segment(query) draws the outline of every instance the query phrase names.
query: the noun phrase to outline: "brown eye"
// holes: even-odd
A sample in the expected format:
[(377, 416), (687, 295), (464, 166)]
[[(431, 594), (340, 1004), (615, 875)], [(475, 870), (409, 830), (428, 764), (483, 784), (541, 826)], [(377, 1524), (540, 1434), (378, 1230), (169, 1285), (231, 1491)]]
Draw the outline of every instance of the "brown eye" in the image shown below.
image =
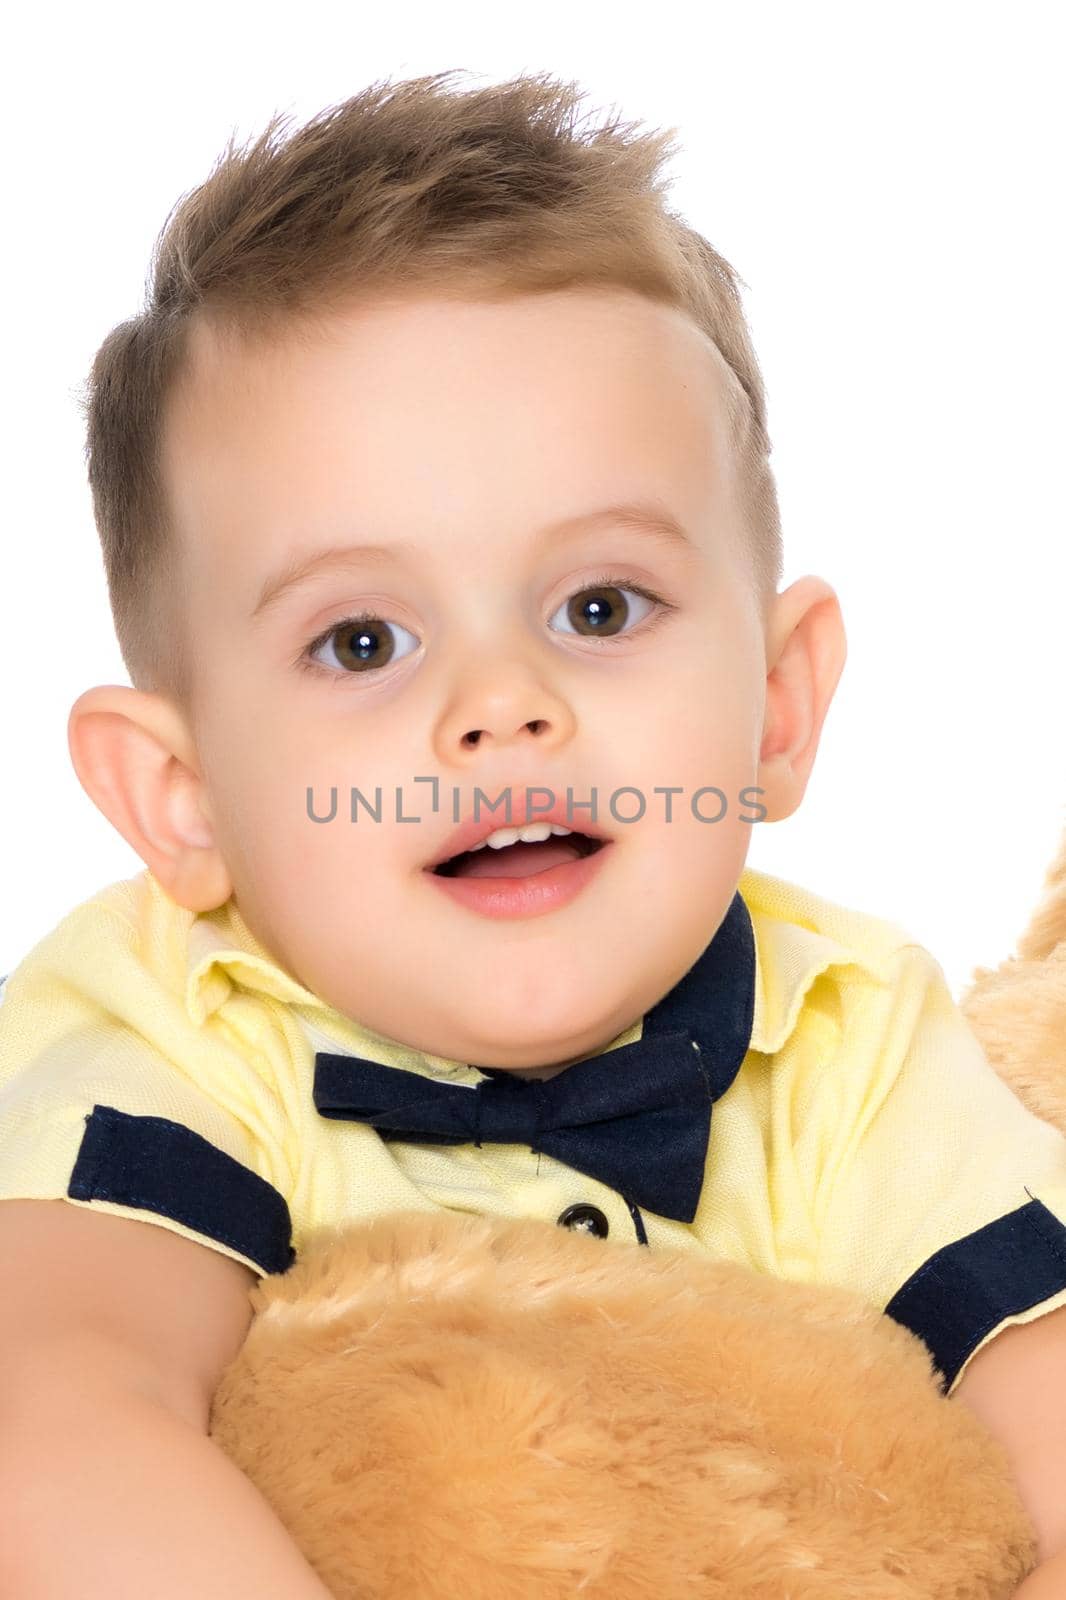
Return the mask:
[(572, 631), (583, 637), (612, 637), (618, 635), (633, 618), (633, 603), (625, 596), (632, 596), (648, 609), (643, 612), (637, 610), (636, 621), (640, 620), (654, 607), (655, 601), (636, 590), (611, 584), (599, 584), (578, 591), (559, 610), (565, 612), (570, 627), (559, 631)]
[(374, 616), (363, 616), (358, 618), (348, 618), (333, 626), (311, 649), (312, 659), (319, 660), (318, 651), (327, 649), (332, 651), (333, 661), (326, 658), (324, 665), (336, 665), (348, 674), (363, 674), (383, 667), (396, 657), (394, 634), (405, 635), (417, 649), (417, 638), (399, 625)]

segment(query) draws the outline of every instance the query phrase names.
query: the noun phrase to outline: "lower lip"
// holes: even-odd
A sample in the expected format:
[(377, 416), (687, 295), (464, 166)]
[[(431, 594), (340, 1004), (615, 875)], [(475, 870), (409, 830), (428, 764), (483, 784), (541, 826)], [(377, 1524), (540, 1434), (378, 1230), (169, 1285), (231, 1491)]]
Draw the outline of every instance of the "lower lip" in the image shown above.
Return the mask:
[(470, 878), (448, 877), (423, 869), (434, 883), (454, 901), (486, 917), (501, 919), (537, 916), (558, 909), (572, 901), (594, 878), (605, 858), (612, 851), (612, 842), (608, 841), (592, 854), (525, 877)]

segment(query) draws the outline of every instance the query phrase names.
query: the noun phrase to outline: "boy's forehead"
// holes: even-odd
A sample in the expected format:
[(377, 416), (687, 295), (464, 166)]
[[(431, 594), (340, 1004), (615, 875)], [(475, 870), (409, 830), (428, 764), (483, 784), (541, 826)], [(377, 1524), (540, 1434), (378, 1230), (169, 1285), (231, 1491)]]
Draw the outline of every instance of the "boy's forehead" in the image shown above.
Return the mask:
[(344, 469), (361, 460), (364, 471), (351, 473), (371, 521), (381, 482), (399, 462), (398, 434), (411, 442), (404, 499), (418, 519), (416, 484), (436, 475), (440, 505), (443, 474), (458, 482), (464, 461), (471, 497), (491, 495), (494, 474), (501, 493), (521, 497), (523, 469), (537, 475), (543, 495), (545, 467), (559, 470), (558, 514), (640, 497), (640, 485), (624, 482), (637, 453), (648, 492), (665, 499), (673, 490), (722, 506), (722, 486), (734, 472), (735, 376), (711, 339), (682, 311), (624, 289), (584, 288), (486, 301), (433, 297), (379, 299), (278, 322), (269, 331), (249, 333), (222, 317), (199, 315), (190, 323), (183, 364), (171, 394), (163, 438), (163, 469), (177, 537), (192, 550), (209, 538), (223, 501), (226, 520), (264, 513), (249, 503), (258, 489), (264, 504), (315, 523), (316, 500), (327, 517), (330, 482), (347, 494)]
[(714, 342), (683, 309), (626, 289), (604, 285), (476, 299), (431, 294), (381, 295), (274, 317), (259, 324), (245, 324), (221, 311), (203, 310), (191, 316), (174, 398), (198, 409), (236, 391), (279, 381), (284, 371), (347, 354), (387, 362), (406, 376), (412, 364), (424, 379), (432, 360), (462, 363), (468, 356), (496, 351), (501, 359), (511, 349), (555, 361), (600, 359), (620, 368), (637, 362), (647, 377), (654, 365), (684, 381), (694, 370), (704, 374), (708, 395), (719, 399), (725, 389), (741, 392), (739, 381)]

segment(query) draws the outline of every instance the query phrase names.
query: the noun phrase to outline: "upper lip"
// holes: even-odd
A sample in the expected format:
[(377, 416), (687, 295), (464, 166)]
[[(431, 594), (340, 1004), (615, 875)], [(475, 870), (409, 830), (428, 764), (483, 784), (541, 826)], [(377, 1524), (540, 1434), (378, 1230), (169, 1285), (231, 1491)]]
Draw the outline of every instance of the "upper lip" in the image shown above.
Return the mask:
[[(555, 823), (578, 833), (607, 842), (611, 836), (596, 824), (586, 820), (578, 800), (574, 800), (569, 817), (565, 800), (555, 802), (548, 811), (526, 806), (525, 796), (512, 795), (509, 819), (504, 806), (498, 807), (496, 812), (467, 819), (444, 840), (436, 855), (426, 863), (425, 870), (431, 870), (457, 855), (473, 848), (500, 827), (519, 827), (527, 823)], [(494, 800), (497, 795), (484, 790)]]

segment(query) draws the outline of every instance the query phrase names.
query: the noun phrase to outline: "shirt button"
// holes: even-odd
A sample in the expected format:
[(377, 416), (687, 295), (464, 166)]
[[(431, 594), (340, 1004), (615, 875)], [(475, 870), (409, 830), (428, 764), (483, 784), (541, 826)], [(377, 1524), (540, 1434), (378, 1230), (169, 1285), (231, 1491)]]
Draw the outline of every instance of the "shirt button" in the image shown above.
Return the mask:
[(584, 1231), (601, 1238), (607, 1237), (609, 1230), (608, 1218), (598, 1207), (585, 1203), (577, 1203), (566, 1208), (557, 1219), (557, 1224), (575, 1230)]

